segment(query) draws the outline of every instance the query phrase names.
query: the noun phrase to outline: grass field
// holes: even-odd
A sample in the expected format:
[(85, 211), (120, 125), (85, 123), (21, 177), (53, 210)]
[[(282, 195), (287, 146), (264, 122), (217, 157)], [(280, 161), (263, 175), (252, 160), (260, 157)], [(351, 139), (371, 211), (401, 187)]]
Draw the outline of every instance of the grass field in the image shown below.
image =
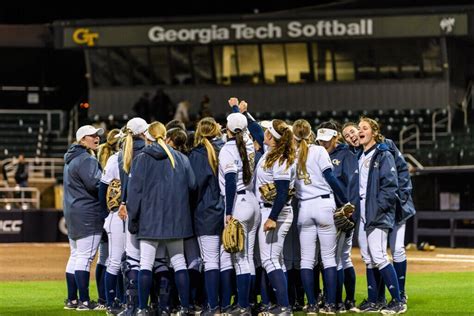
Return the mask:
[[(474, 272), (464, 272), (446, 273), (423, 273), (409, 274), (407, 278), (409, 301), (407, 315), (474, 315)], [(91, 315), (105, 315), (105, 312), (89, 312), (81, 313), (74, 311), (66, 311), (62, 309), (66, 291), (64, 281), (25, 281), (23, 282), (0, 282), (0, 315), (76, 315), (80, 314)], [(358, 276), (356, 298), (359, 303), (366, 295), (364, 276)], [(95, 282), (91, 282), (91, 297), (96, 298)]]

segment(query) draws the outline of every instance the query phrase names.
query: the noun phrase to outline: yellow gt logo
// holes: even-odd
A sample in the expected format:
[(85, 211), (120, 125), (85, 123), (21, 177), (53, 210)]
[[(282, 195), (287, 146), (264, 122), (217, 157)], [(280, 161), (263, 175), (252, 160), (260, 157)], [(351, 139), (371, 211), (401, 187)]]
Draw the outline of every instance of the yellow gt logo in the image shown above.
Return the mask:
[(99, 38), (99, 34), (97, 33), (93, 33), (88, 29), (84, 28), (80, 28), (76, 30), (75, 30), (72, 36), (74, 42), (80, 45), (84, 45), (85, 44), (90, 47), (94, 46), (95, 45), (95, 41)]

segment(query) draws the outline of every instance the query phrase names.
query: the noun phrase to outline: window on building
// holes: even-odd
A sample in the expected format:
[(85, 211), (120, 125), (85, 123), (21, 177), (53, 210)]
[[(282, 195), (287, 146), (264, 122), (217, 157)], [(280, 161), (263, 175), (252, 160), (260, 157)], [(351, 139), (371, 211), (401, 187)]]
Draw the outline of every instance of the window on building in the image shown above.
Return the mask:
[(87, 57), (89, 64), (91, 76), (92, 84), (95, 87), (108, 87), (113, 86), (114, 78), (112, 74), (111, 69), (109, 64), (108, 51), (107, 49), (90, 49), (86, 51)]
[(153, 80), (152, 69), (150, 65), (150, 60), (148, 52), (148, 49), (144, 48), (132, 48), (128, 51), (129, 55), (128, 57), (132, 70), (132, 81), (133, 85), (153, 85)]
[(154, 84), (171, 84), (170, 73), (170, 69), (168, 59), (168, 47), (151, 47), (150, 50), (150, 57), (152, 70), (153, 80)]
[(260, 59), (258, 45), (227, 45), (223, 46), (218, 46), (214, 47), (214, 64), (216, 75), (216, 81), (220, 84), (229, 84), (244, 83), (255, 84), (261, 82), (261, 74)]
[(286, 66), (285, 50), (283, 44), (263, 44), (262, 48), (263, 66), (265, 83), (269, 84), (276, 83), (284, 83), (288, 82)]
[(131, 73), (131, 67), (128, 59), (127, 48), (113, 48), (109, 50), (109, 61), (112, 72), (114, 79), (114, 85), (119, 86), (132, 86)]
[(423, 67), (424, 75), (428, 77), (432, 77), (441, 76), (443, 71), (442, 67), (441, 48), (438, 39), (433, 39), (423, 43), (422, 47), (422, 51)]
[(177, 85), (186, 85), (193, 84), (193, 79), (190, 58), (190, 46), (172, 46), (169, 50), (170, 61), (172, 78), (172, 84)]
[(191, 58), (192, 62), (195, 81), (196, 84), (206, 84), (213, 83), (213, 76), (211, 62), (211, 58), (209, 46), (195, 46), (191, 48)]
[(310, 81), (310, 68), (309, 64), (308, 55), (307, 45), (303, 43), (294, 43), (290, 44), (285, 44), (287, 71), (288, 83), (300, 83)]

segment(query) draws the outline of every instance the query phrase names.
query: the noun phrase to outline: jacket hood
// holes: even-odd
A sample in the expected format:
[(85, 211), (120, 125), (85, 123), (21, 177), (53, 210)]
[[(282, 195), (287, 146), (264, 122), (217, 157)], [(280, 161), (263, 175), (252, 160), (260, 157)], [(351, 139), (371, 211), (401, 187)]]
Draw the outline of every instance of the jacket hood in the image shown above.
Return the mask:
[(66, 164), (70, 163), (73, 159), (79, 156), (84, 153), (87, 153), (87, 151), (85, 147), (81, 145), (77, 144), (72, 144), (74, 145), (71, 145), (65, 155), (64, 154), (64, 159)]
[(376, 148), (379, 151), (388, 151), (389, 149), (388, 145), (385, 143), (379, 143)]
[[(219, 138), (217, 138), (213, 140), (212, 139), (211, 143), (214, 147), (217, 155), (220, 150), (224, 145), (225, 144), (223, 140)], [(205, 147), (206, 146), (200, 145), (196, 147), (192, 150), (195, 151), (197, 153), (205, 155), (207, 158), (207, 151)]]
[[(158, 143), (155, 142), (145, 147), (143, 150), (144, 153), (152, 157), (157, 160), (163, 160), (168, 158), (168, 156), (164, 150)], [(172, 153), (173, 149), (168, 146), (168, 148)]]
[(339, 151), (348, 149), (350, 147), (346, 144), (342, 143), (340, 144), (338, 144), (335, 148), (331, 154), (335, 153)]

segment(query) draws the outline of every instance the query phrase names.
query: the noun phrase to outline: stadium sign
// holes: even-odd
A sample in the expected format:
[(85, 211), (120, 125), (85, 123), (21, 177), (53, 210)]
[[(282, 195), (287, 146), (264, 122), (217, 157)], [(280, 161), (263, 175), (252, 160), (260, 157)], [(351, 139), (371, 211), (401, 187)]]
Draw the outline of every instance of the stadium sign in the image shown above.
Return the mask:
[(241, 43), (270, 42), (290, 42), (316, 40), (371, 38), (462, 36), (468, 35), (468, 19), (467, 14), (434, 15), (416, 15), (404, 16), (309, 19), (254, 20), (238, 21), (227, 23), (217, 22), (201, 23), (169, 23), (118, 25), (82, 25), (75, 27), (69, 26), (59, 27), (59, 32), (63, 38), (57, 38), (56, 46), (64, 48), (85, 47), (108, 47), (145, 46), (179, 44)]

